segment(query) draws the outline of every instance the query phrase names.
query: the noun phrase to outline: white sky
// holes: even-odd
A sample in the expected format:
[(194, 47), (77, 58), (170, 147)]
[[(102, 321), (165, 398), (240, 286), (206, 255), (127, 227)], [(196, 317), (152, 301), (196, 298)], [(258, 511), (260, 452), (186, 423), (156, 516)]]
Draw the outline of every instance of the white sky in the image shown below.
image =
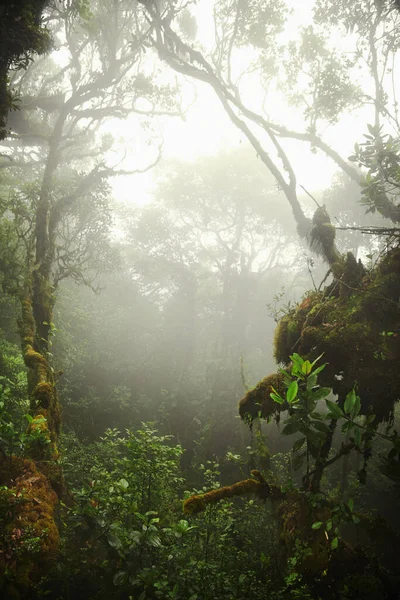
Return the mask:
[[(172, 158), (194, 161), (200, 156), (217, 154), (221, 150), (234, 147), (247, 142), (243, 134), (231, 123), (214, 92), (205, 84), (192, 80), (188, 89), (188, 95), (192, 94), (193, 85), (196, 87), (197, 101), (188, 110), (185, 121), (177, 118), (166, 118), (157, 120), (164, 139), (163, 156), (165, 160)], [(338, 169), (334, 163), (319, 151), (313, 155), (304, 143), (285, 140), (284, 146), (288, 153), (298, 178), (298, 183), (318, 196), (318, 190), (328, 189), (333, 175)], [(370, 116), (364, 109), (357, 114), (343, 118), (339, 124), (325, 132), (323, 139), (345, 157), (352, 153), (354, 143), (361, 140)], [(115, 195), (118, 200), (142, 204), (151, 200), (154, 170), (145, 174), (117, 178), (112, 182)], [(132, 151), (132, 144), (136, 144), (136, 153), (131, 158), (142, 166), (155, 154), (150, 149), (146, 152), (137, 130), (137, 120), (134, 115), (119, 125), (121, 133), (126, 139), (130, 137), (128, 132), (132, 131), (131, 141), (128, 142)], [(294, 38), (300, 27), (309, 21), (314, 0), (291, 0), (294, 10), (290, 28), (283, 34), (283, 38)], [(204, 32), (210, 32), (213, 0), (203, 0), (197, 6), (197, 18), (199, 33), (203, 32), (202, 42), (205, 43)], [(281, 123), (292, 121), (290, 108), (282, 106), (280, 99), (271, 95), (267, 100), (273, 114), (279, 108), (281, 115)], [(331, 41), (336, 46), (344, 43), (342, 37), (338, 36)], [(302, 131), (302, 125), (300, 121), (297, 128)], [(133, 164), (126, 168), (135, 168)], [(113, 127), (114, 135), (117, 130)], [(170, 69), (166, 64), (165, 69)]]

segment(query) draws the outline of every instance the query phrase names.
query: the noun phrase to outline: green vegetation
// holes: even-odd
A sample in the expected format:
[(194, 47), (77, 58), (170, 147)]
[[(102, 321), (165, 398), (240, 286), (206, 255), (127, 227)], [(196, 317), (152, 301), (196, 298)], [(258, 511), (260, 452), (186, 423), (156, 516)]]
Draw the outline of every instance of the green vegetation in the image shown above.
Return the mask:
[[(400, 136), (397, 89), (400, 14), (392, 0), (315, 0), (306, 12), (289, 0), (214, 0), (211, 13), (197, 2), (88, 0), (20, 2), (0, 6), (0, 596), (12, 600), (291, 600), (398, 600), (400, 541), (400, 414), (400, 234), (399, 230)], [(320, 190), (308, 165), (317, 168), (331, 160), (339, 172)], [(232, 124), (230, 148), (218, 151), (212, 135), (223, 139)], [(208, 132), (207, 153), (199, 157), (203, 130)], [(140, 177), (151, 170), (148, 188)], [(348, 160), (340, 153), (355, 145)]]
[(8, 75), (9, 69), (26, 69), (34, 58), (34, 54), (43, 54), (51, 49), (51, 40), (48, 30), (41, 25), (42, 13), (49, 0), (20, 0), (15, 2), (2, 3), (0, 10), (0, 140), (7, 136), (7, 117), (9, 112), (18, 110), (19, 99), (10, 87)]

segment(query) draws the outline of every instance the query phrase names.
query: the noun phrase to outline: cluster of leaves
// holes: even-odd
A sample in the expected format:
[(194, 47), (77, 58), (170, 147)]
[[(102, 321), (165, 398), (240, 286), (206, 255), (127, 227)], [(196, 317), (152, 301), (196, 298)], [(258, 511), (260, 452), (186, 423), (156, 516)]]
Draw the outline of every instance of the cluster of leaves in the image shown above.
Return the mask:
[(40, 425), (46, 421), (44, 417), (35, 419), (35, 427), (28, 429), (28, 425), (33, 421), (33, 416), (27, 413), (28, 407), (27, 397), (26, 370), (18, 348), (4, 340), (0, 340), (0, 453), (9, 460), (13, 456), (24, 456), (50, 443), (49, 439), (41, 429)]
[[(306, 473), (302, 481), (307, 488), (310, 483), (310, 477), (315, 474), (320, 466), (320, 476), (325, 468), (353, 450), (364, 456), (364, 464), (359, 474), (360, 481), (365, 482), (367, 461), (371, 454), (371, 447), (374, 439), (378, 436), (390, 442), (391, 446), (388, 459), (392, 461), (398, 460), (400, 445), (396, 430), (390, 435), (378, 432), (374, 424), (375, 414), (360, 416), (361, 401), (354, 388), (347, 394), (342, 407), (336, 402), (327, 398), (332, 389), (318, 386), (318, 375), (325, 367), (326, 363), (316, 367), (316, 363), (320, 360), (321, 356), (311, 363), (295, 353), (291, 357), (292, 363), (290, 371), (280, 370), (284, 377), (284, 382), (287, 388), (285, 398), (275, 390), (270, 395), (275, 402), (287, 405), (289, 414), (284, 423), (282, 435), (303, 434), (294, 443), (292, 464), (295, 470), (301, 468), (305, 457), (307, 461)], [(341, 446), (334, 456), (330, 456), (333, 433), (339, 420), (345, 420), (341, 427), (341, 432), (348, 435), (349, 441)], [(326, 408), (322, 413), (317, 404), (325, 398)], [(313, 470), (310, 464), (310, 456), (315, 461)]]
[[(47, 434), (35, 425), (40, 425), (46, 422), (46, 417), (40, 417), (35, 419), (29, 414), (25, 415), (26, 420), (30, 425), (34, 420), (35, 426), (28, 431), (22, 428), (20, 424), (15, 422), (10, 413), (5, 410), (5, 405), (4, 400), (0, 400), (0, 453), (11, 461), (12, 456), (25, 456), (31, 453), (36, 453), (37, 449), (42, 449), (52, 443)], [(3, 391), (3, 397), (8, 395), (9, 391), (7, 388)]]
[[(294, 105), (304, 106), (304, 116), (312, 132), (316, 129), (317, 121), (324, 120), (334, 123), (338, 121), (342, 113), (353, 108), (359, 103), (360, 89), (352, 82), (351, 72), (354, 62), (349, 59), (338, 54), (329, 45), (324, 35), (316, 32), (313, 26), (308, 26), (301, 31), (301, 42), (291, 41), (288, 45), (286, 59), (283, 64), (288, 78), (282, 82), (282, 86), (290, 101)], [(305, 84), (302, 89), (298, 89), (299, 72), (305, 78)]]
[[(123, 436), (116, 430), (108, 430), (103, 439), (92, 446), (77, 448), (72, 439), (68, 440), (69, 449), (65, 452), (72, 463), (64, 463), (65, 475), (73, 483), (75, 505), (65, 514), (64, 545), (59, 565), (53, 575), (57, 586), (57, 599), (77, 594), (95, 597), (99, 590), (110, 598), (128, 597), (185, 600), (210, 600), (216, 597), (261, 600), (271, 586), (270, 579), (278, 569), (274, 558), (275, 523), (265, 506), (253, 501), (239, 500), (240, 505), (224, 502), (208, 509), (191, 523), (181, 518), (183, 486), (179, 463), (182, 452), (181, 446), (173, 445), (170, 436), (159, 435), (151, 424), (143, 424), (138, 431), (126, 431)], [(208, 461), (198, 467), (204, 482), (202, 490), (187, 491), (188, 495), (220, 486), (220, 464), (215, 461)], [(46, 594), (52, 588), (51, 576), (46, 583)]]
[[(285, 421), (285, 425), (282, 431), (283, 436), (298, 433), (304, 434), (294, 443), (293, 452), (299, 452), (305, 444), (306, 450), (299, 457), (307, 456), (307, 463), (310, 455), (316, 459), (327, 435), (331, 435), (331, 429), (326, 422), (326, 416), (316, 410), (318, 402), (328, 396), (331, 392), (330, 388), (321, 387), (317, 385), (318, 374), (322, 371), (325, 365), (314, 368), (321, 356), (312, 363), (308, 360), (304, 361), (298, 354), (291, 355), (292, 365), (290, 372), (280, 369), (284, 377), (284, 383), (287, 387), (286, 398), (282, 397), (275, 389), (271, 395), (272, 399), (279, 404), (287, 403), (289, 410), (289, 416)], [(295, 466), (300, 469), (302, 462), (297, 462)]]
[(398, 205), (398, 200), (400, 184), (400, 147), (398, 139), (388, 134), (383, 134), (383, 127), (368, 125), (369, 134), (364, 134), (365, 142), (355, 145), (355, 151), (348, 159), (353, 162), (357, 162), (358, 166), (366, 169), (365, 180), (361, 182), (362, 203), (366, 206), (366, 213), (373, 213), (377, 211), (397, 222), (400, 220)]
[(331, 541), (331, 549), (334, 550), (338, 548), (340, 535), (340, 526), (346, 522), (351, 522), (357, 524), (359, 523), (359, 517), (353, 512), (354, 506), (354, 502), (351, 497), (348, 501), (339, 503), (333, 507), (331, 516), (325, 521), (317, 521), (313, 523), (312, 528), (314, 531), (324, 527), (326, 538), (333, 534)]
[(15, 110), (17, 106), (12, 93), (8, 86), (7, 73), (9, 68), (27, 68), (35, 53), (41, 54), (50, 49), (51, 41), (49, 33), (45, 27), (41, 26), (41, 14), (49, 0), (24, 0), (19, 2), (9, 3), (3, 3), (0, 9), (0, 140), (5, 137), (6, 116), (9, 110)]

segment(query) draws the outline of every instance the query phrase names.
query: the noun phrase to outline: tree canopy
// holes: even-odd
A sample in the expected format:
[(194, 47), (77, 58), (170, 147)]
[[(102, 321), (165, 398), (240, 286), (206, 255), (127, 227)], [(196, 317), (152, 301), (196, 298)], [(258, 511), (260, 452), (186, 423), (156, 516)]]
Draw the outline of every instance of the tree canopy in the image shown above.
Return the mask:
[[(397, 89), (400, 14), (396, 2), (371, 0), (310, 1), (300, 8), (294, 0), (214, 0), (206, 5), (192, 1), (58, 0), (47, 2), (14, 2), (0, 8), (0, 511), (0, 593), (6, 598), (185, 600), (288, 598), (395, 600), (398, 593), (398, 509), (400, 445), (398, 436), (400, 292), (399, 209), (399, 123)], [(211, 123), (222, 134), (224, 113), (240, 141), (189, 159), (190, 141), (179, 142), (184, 126), (199, 136), (202, 125)], [(304, 186), (303, 173), (317, 155), (321, 165), (335, 164), (336, 175), (324, 188)], [(220, 102), (217, 118), (201, 105), (210, 96)]]

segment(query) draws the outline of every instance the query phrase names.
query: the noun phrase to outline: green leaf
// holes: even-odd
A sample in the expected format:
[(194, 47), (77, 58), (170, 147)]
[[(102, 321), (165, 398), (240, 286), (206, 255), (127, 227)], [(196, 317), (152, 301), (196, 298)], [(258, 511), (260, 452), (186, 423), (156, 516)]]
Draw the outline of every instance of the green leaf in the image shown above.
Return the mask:
[(317, 374), (313, 373), (311, 373), (309, 377), (307, 379), (306, 387), (307, 391), (312, 390), (312, 388), (316, 385), (317, 381)]
[(293, 455), (291, 461), (292, 467), (294, 470), (295, 471), (299, 470), (302, 466), (304, 461), (305, 453), (299, 454), (297, 453)]
[(318, 375), (325, 367), (328, 363), (324, 363), (324, 364), (320, 366), (312, 372), (314, 373), (312, 374)]
[(347, 421), (342, 425), (341, 430), (341, 431), (343, 434), (350, 430), (355, 428), (356, 426), (356, 424), (350, 421)]
[(318, 401), (322, 399), (325, 399), (332, 392), (331, 388), (327, 387), (321, 387), (312, 392), (312, 396), (311, 397), (313, 401)]
[(325, 421), (326, 419), (326, 415), (321, 413), (317, 411), (313, 411), (309, 416), (313, 419), (315, 419), (321, 421)]
[(283, 404), (284, 403), (284, 399), (280, 396), (274, 393), (271, 393), (270, 396), (274, 401), (275, 402), (279, 404)]
[(122, 585), (126, 583), (128, 579), (128, 572), (124, 571), (119, 571), (114, 575), (113, 580), (114, 585), (117, 586)]
[(299, 424), (296, 422), (291, 422), (293, 423), (289, 423), (283, 428), (282, 433), (284, 435), (291, 435), (299, 431)]
[(185, 531), (189, 528), (189, 524), (188, 521), (184, 520), (180, 520), (178, 524), (178, 527), (180, 531)]
[(332, 416), (337, 419), (345, 417), (344, 416), (344, 414), (342, 410), (334, 401), (328, 400), (326, 399), (325, 401), (328, 408)]
[(312, 370), (312, 366), (309, 360), (306, 360), (302, 365), (301, 370), (305, 375), (309, 375), (310, 374)]
[(327, 520), (326, 527), (326, 531), (328, 531), (329, 532), (332, 528), (332, 522), (330, 519), (328, 522)]
[(301, 448), (304, 444), (306, 440), (306, 437), (302, 437), (304, 438), (299, 438), (294, 444), (292, 450), (294, 452), (296, 452), (301, 449)]
[(300, 371), (302, 366), (304, 362), (304, 361), (302, 357), (296, 353), (293, 353), (290, 357), (290, 358), (295, 365), (299, 367), (299, 369)]
[(376, 416), (377, 415), (372, 414), (368, 416), (367, 417), (365, 421), (365, 426), (367, 426), (369, 425), (375, 420)]
[(331, 548), (333, 549), (336, 549), (338, 546), (339, 541), (338, 537), (336, 537), (332, 540), (331, 544)]
[(321, 421), (314, 421), (311, 423), (314, 428), (321, 432), (325, 434), (330, 434), (331, 432), (331, 430), (329, 426), (325, 423)]
[(321, 521), (317, 521), (319, 522), (314, 522), (312, 526), (313, 531), (314, 530), (316, 530), (320, 529), (323, 524), (323, 522)]
[(316, 449), (322, 445), (322, 444), (325, 440), (325, 435), (318, 431), (314, 430), (310, 428), (303, 432), (305, 434), (307, 438), (308, 444), (310, 444)]
[(354, 406), (350, 412), (350, 415), (352, 419), (355, 419), (359, 414), (361, 407), (361, 400), (359, 396), (356, 396), (356, 400)]
[(289, 404), (290, 403), (291, 403), (296, 399), (298, 391), (298, 385), (297, 381), (292, 381), (292, 382), (287, 390), (286, 394), (286, 398)]
[(126, 479), (122, 478), (117, 482), (117, 485), (124, 491), (126, 491), (128, 489), (129, 485), (128, 481)]
[(361, 429), (358, 427), (356, 427), (354, 431), (354, 441), (357, 448), (358, 446), (358, 449), (361, 445), (361, 441), (362, 437)]
[[(322, 353), (312, 362), (311, 366), (314, 367), (315, 364), (323, 357), (324, 353)], [(319, 370), (321, 370), (325, 367), (327, 363), (325, 363), (319, 367)]]
[(148, 544), (153, 547), (161, 547), (162, 545), (162, 543), (160, 537), (156, 534), (152, 534), (148, 536)]
[(122, 547), (122, 543), (120, 539), (117, 535), (110, 533), (109, 535), (108, 533), (107, 539), (109, 544), (112, 548), (119, 549)]
[(347, 503), (349, 508), (351, 512), (353, 512), (354, 504), (354, 502), (352, 498), (350, 498)]
[(353, 388), (346, 396), (346, 398), (344, 404), (344, 413), (349, 414), (353, 408), (356, 402), (356, 394), (354, 389)]

